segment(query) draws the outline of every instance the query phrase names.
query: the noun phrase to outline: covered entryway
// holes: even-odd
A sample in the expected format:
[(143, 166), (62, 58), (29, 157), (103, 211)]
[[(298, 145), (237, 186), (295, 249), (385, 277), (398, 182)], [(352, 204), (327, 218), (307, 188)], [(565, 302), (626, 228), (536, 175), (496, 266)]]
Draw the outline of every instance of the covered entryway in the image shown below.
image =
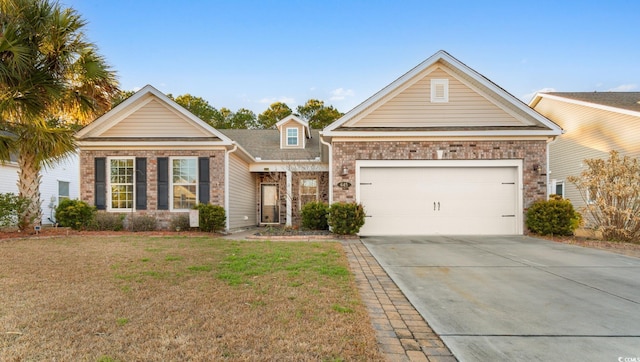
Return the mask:
[(477, 234), (490, 235), (510, 235), (522, 233), (521, 178), (521, 160), (454, 161), (358, 161), (357, 187), (358, 199), (363, 205), (367, 216), (365, 224), (359, 233), (363, 235), (433, 235), (438, 234), (461, 235)]

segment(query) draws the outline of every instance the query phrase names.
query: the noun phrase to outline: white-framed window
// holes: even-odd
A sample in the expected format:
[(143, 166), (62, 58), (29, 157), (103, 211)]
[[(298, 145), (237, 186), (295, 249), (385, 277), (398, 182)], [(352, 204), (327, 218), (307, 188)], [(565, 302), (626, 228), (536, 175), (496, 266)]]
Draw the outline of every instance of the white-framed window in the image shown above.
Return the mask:
[(58, 206), (62, 200), (70, 199), (70, 182), (68, 181), (58, 180)]
[(135, 178), (135, 166), (133, 157), (123, 157), (119, 158), (108, 158), (108, 165), (109, 182), (108, 189), (108, 209), (120, 211), (132, 210), (134, 206)]
[(316, 178), (303, 178), (300, 182), (300, 206), (301, 210), (306, 203), (318, 200), (318, 182)]
[(197, 204), (198, 186), (198, 178), (197, 157), (172, 157), (170, 160), (170, 178), (171, 182), (170, 191), (170, 200), (171, 210), (188, 210), (193, 208)]
[(297, 146), (298, 144), (298, 128), (287, 128), (286, 130), (287, 142), (287, 146)]
[(432, 103), (444, 103), (448, 102), (449, 98), (449, 83), (448, 79), (431, 79), (431, 90), (430, 99)]
[(555, 188), (554, 192), (555, 194), (564, 198), (564, 181), (555, 181)]

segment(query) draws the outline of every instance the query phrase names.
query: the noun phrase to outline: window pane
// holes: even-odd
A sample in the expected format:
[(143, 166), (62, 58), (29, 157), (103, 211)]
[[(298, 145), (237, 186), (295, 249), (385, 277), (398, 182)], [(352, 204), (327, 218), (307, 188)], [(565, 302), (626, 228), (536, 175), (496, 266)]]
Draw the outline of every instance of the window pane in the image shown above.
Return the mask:
[(196, 204), (196, 185), (191, 186), (181, 185), (173, 185), (173, 209), (189, 209), (193, 208)]
[(193, 184), (197, 183), (197, 166), (196, 159), (174, 159), (172, 163), (172, 170), (173, 174), (172, 178), (174, 183), (183, 184)]
[(59, 197), (69, 197), (69, 182), (62, 181), (58, 181), (58, 184), (59, 188), (58, 193)]
[(287, 131), (287, 145), (297, 145), (298, 143), (298, 129), (296, 128), (288, 128)]
[(118, 209), (128, 209), (133, 208), (134, 178), (134, 159), (111, 159), (109, 164), (110, 168), (109, 173), (110, 177), (111, 203), (111, 208)]
[(318, 191), (317, 183), (317, 179), (302, 179), (300, 182), (300, 207), (304, 206), (307, 203), (313, 201), (317, 201), (317, 189)]

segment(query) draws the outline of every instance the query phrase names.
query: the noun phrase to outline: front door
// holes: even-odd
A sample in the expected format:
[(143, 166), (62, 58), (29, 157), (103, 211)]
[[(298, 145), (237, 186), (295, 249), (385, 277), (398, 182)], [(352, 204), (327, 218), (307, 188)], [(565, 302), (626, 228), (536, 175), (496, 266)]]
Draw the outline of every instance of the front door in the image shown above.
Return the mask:
[(279, 223), (278, 185), (274, 184), (261, 184), (261, 223)]

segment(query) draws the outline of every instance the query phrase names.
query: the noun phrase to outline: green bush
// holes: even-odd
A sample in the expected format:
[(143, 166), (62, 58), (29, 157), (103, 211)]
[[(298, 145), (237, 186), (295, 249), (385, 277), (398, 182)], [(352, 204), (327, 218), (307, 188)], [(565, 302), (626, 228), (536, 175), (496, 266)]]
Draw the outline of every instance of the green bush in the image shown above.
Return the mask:
[(327, 216), (329, 209), (329, 204), (319, 201), (309, 202), (304, 205), (301, 210), (302, 226), (304, 228), (314, 230), (327, 230), (328, 228)]
[(338, 202), (333, 204), (329, 207), (328, 218), (327, 217), (328, 224), (331, 228), (332, 232), (343, 235), (354, 235), (359, 232), (360, 229), (364, 224), (365, 213), (362, 204)]
[(0, 227), (17, 226), (19, 218), (19, 215), (23, 214), (29, 204), (29, 200), (11, 193), (0, 193)]
[(66, 227), (70, 227), (75, 230), (87, 229), (92, 223), (96, 212), (96, 208), (81, 200), (76, 200), (66, 199), (61, 201), (55, 210), (55, 217), (60, 226)]
[(93, 230), (104, 231), (121, 231), (124, 227), (123, 223), (125, 216), (124, 214), (117, 214), (105, 212), (97, 212), (89, 228)]
[(573, 206), (569, 200), (560, 198), (562, 197), (554, 195), (548, 200), (541, 200), (534, 202), (528, 210), (526, 215), (527, 217), (526, 225), (531, 232), (543, 235), (572, 235), (575, 230), (579, 227), (582, 222), (582, 216), (578, 212), (574, 210)]
[(190, 230), (190, 224), (189, 215), (187, 214), (178, 214), (173, 216), (170, 222), (170, 229), (174, 231), (186, 231)]
[(129, 226), (131, 231), (139, 232), (140, 231), (152, 231), (156, 230), (158, 225), (157, 218), (152, 215), (132, 215), (129, 221), (130, 222)]
[(226, 214), (224, 208), (221, 206), (209, 204), (196, 204), (195, 209), (199, 210), (199, 226), (200, 230), (207, 232), (214, 232), (225, 229), (226, 224)]

